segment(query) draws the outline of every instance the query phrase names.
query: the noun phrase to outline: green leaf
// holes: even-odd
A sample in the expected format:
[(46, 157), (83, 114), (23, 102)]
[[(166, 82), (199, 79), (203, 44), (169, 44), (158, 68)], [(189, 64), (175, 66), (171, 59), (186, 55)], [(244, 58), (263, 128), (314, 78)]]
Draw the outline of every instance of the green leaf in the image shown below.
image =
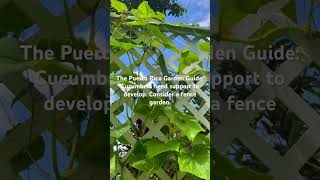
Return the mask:
[(110, 62), (110, 71), (111, 73), (116, 72), (121, 69), (119, 68), (121, 67), (117, 66), (119, 65), (114, 62)]
[(283, 28), (275, 28), (269, 31), (263, 35), (263, 36), (256, 40), (254, 40), (252, 44), (254, 44), (256, 50), (261, 49), (265, 49), (276, 40), (282, 36), (289, 33), (293, 32), (297, 32), (298, 30), (292, 28), (288, 28), (287, 27)]
[[(75, 69), (71, 68), (73, 67), (66, 66), (66, 65), (53, 60), (42, 60), (38, 62), (40, 63), (35, 64), (29, 67), (33, 70), (36, 71), (44, 70), (46, 71), (46, 75), (77, 75), (81, 73)], [(42, 77), (45, 78), (47, 77)]]
[(216, 173), (215, 172), (212, 178), (213, 179), (225, 179), (225, 177), (227, 177), (231, 180), (231, 179), (240, 180), (274, 180), (274, 178), (267, 174), (259, 174), (254, 172), (253, 170), (249, 170), (249, 169), (245, 167), (243, 168), (239, 168), (235, 167), (233, 163), (228, 159), (220, 154), (221, 153), (214, 152), (212, 156), (214, 161), (215, 161), (213, 169), (214, 169)]
[(221, 2), (221, 10), (220, 19), (221, 27), (219, 27), (221, 31), (220, 33), (222, 33), (228, 36), (230, 35), (230, 31), (234, 25), (235, 25), (240, 22), (243, 18), (250, 14), (256, 14), (259, 8), (266, 4), (267, 3), (274, 1), (275, 0), (253, 0), (255, 1), (249, 0), (240, 0), (242, 1), (236, 0), (224, 0), (222, 1)]
[(0, 41), (0, 57), (6, 58), (10, 59), (14, 61), (21, 62), (25, 61), (28, 59), (24, 60), (23, 52), (21, 48), (20, 47), (18, 39), (14, 38), (7, 37), (5, 38), (1, 38)]
[(147, 19), (155, 17), (157, 17), (157, 14), (152, 10), (147, 1), (143, 1), (138, 7), (136, 10), (131, 10), (131, 14), (132, 14), (138, 18), (139, 19)]
[(165, 152), (156, 155), (151, 158), (147, 158), (147, 147), (140, 142), (136, 142), (138, 143), (134, 146), (134, 149), (131, 154), (128, 161), (131, 166), (135, 168), (144, 172), (149, 173), (147, 174), (153, 173), (157, 171), (161, 168), (163, 164), (166, 160), (169, 154), (169, 152)]
[(150, 23), (146, 20), (142, 19), (140, 19), (130, 22), (126, 22), (125, 24), (136, 26), (144, 26)]
[(156, 37), (156, 38), (152, 40), (155, 40), (150, 43), (156, 47), (161, 47), (159, 46), (162, 42), (162, 44), (165, 48), (175, 51), (173, 52), (177, 52), (179, 51), (177, 47), (174, 45), (172, 43), (161, 31), (158, 27), (153, 25), (149, 25), (148, 27), (150, 31), (150, 35)]
[(180, 22), (176, 24), (179, 26), (184, 27), (185, 26), (184, 22)]
[(282, 12), (287, 16), (294, 22), (297, 22), (296, 6), (296, 2), (295, 0), (291, 0), (282, 8)]
[(145, 102), (147, 101), (141, 102), (140, 103), (141, 99), (140, 98), (140, 101), (134, 106), (134, 110), (132, 110), (136, 113), (146, 115), (152, 111), (151, 107)]
[(154, 173), (159, 170), (167, 159), (168, 154), (166, 153), (162, 153), (150, 159), (143, 159), (135, 162), (131, 164), (131, 166), (142, 171), (147, 173), (150, 174)]
[(200, 50), (206, 53), (210, 53), (210, 43), (208, 42), (201, 42), (198, 46), (199, 50)]
[(164, 106), (162, 105), (156, 105), (150, 106), (149, 103), (151, 101), (159, 100), (162, 98), (156, 97), (147, 97), (143, 98), (139, 98), (137, 103), (134, 107), (133, 112), (139, 114), (143, 115), (145, 117), (150, 120), (152, 119), (156, 119), (163, 115), (163, 110)]
[(17, 102), (21, 99), (31, 91), (33, 87), (34, 86), (30, 84), (27, 88), (21, 90), (16, 96), (13, 100), (10, 107), (12, 108), (10, 109), (12, 109), (16, 102)]
[(111, 48), (116, 48), (125, 49), (123, 50), (128, 51), (135, 48), (141, 48), (143, 47), (135, 44), (123, 42), (118, 41), (112, 38), (111, 37), (110, 42)]
[(18, 62), (14, 60), (6, 58), (1, 58), (0, 56), (0, 77), (6, 75), (6, 74), (18, 71), (24, 70), (31, 66), (31, 63), (29, 62)]
[(116, 117), (117, 116), (124, 111), (124, 105), (123, 104), (119, 106), (113, 113)]
[(198, 134), (195, 139), (193, 143), (193, 145), (198, 145), (202, 144), (210, 146), (208, 145), (210, 145), (210, 141), (209, 138), (202, 134)]
[(126, 5), (126, 4), (123, 3), (117, 0), (111, 0), (111, 7), (115, 8), (119, 13), (120, 11), (120, 13), (128, 11), (128, 9)]
[(18, 40), (15, 38), (11, 38), (5, 37), (7, 38), (1, 38), (0, 41), (0, 76), (6, 75), (6, 74), (18, 71), (24, 70), (28, 68), (32, 65), (33, 62), (24, 60), (23, 55), (23, 51), (20, 49)]
[(128, 161), (130, 165), (131, 164), (132, 164), (138, 161), (142, 160), (146, 158), (146, 150), (144, 146), (139, 142), (137, 142), (134, 147), (134, 149), (131, 154)]
[(200, 74), (204, 75), (209, 73), (208, 72), (208, 71), (201, 69), (195, 69), (191, 70), (189, 73), (188, 72), (189, 76), (194, 76)]
[[(36, 136), (32, 142), (18, 152), (15, 156), (11, 158), (10, 162), (12, 167), (15, 172), (19, 172), (29, 167), (37, 161), (43, 158), (44, 155), (46, 150), (46, 146), (44, 138), (41, 136)], [(7, 132), (7, 134), (9, 134), (18, 128), (18, 126), (15, 126), (15, 127)]]
[(151, 40), (151, 45), (152, 47), (156, 47), (157, 49), (162, 50), (162, 48), (170, 49), (171, 50), (175, 52), (179, 52), (179, 49), (174, 45), (170, 42), (165, 42), (163, 41), (158, 38), (155, 38)]
[(278, 28), (270, 21), (268, 21), (262, 24), (261, 25), (259, 29), (255, 33), (250, 36), (250, 38), (258, 38), (262, 37), (266, 34), (274, 29)]
[(170, 42), (168, 39), (161, 31), (158, 27), (153, 25), (149, 25), (148, 28), (150, 30), (152, 35), (157, 37), (158, 38), (163, 42), (171, 43)]
[(178, 159), (179, 167), (181, 171), (190, 173), (194, 175), (203, 179), (210, 179), (210, 152), (208, 146), (204, 145), (195, 145), (197, 146), (193, 146), (191, 151), (186, 148), (181, 149), (180, 152)]
[(116, 157), (114, 153), (112, 153), (110, 157), (110, 173), (111, 177), (115, 176), (117, 172), (116, 171)]
[(182, 50), (181, 52), (181, 56), (178, 61), (179, 61), (179, 65), (178, 70), (179, 73), (183, 73), (182, 72), (186, 67), (191, 65), (193, 63), (199, 61), (199, 57), (198, 54), (191, 50)]
[(201, 126), (195, 119), (194, 117), (187, 115), (177, 110), (173, 111), (174, 110), (165, 110), (165, 112), (171, 123), (173, 124), (182, 130), (185, 135), (187, 136), (190, 141), (194, 141), (195, 138), (199, 132), (204, 131), (204, 130)]
[(117, 85), (121, 84), (128, 85), (134, 85), (134, 83), (130, 81), (126, 80), (118, 80), (116, 76), (117, 76), (114, 72), (110, 74), (110, 85)]
[(130, 124), (124, 124), (119, 127), (111, 131), (110, 135), (116, 139), (120, 138), (122, 136), (131, 128)]
[(188, 65), (193, 64), (191, 63), (195, 62), (199, 60), (198, 54), (191, 50), (182, 50), (181, 55), (182, 58), (185, 59), (185, 63)]
[[(0, 11), (0, 22), (1, 26), (0, 33), (0, 37), (6, 36), (7, 32), (13, 32), (17, 35), (19, 36), (21, 32), (22, 32), (27, 28), (31, 26), (37, 22), (33, 22), (29, 15), (24, 12), (20, 6), (22, 5), (18, 5), (17, 2), (11, 1), (6, 5), (5, 6), (1, 6)], [(2, 5), (3, 1), (1, 1)]]
[[(82, 10), (87, 14), (90, 15), (96, 10), (98, 6), (101, 1), (102, 0), (78, 0), (76, 1), (78, 5), (81, 9)], [(64, 2), (64, 7), (68, 6), (68, 4), (66, 0), (62, 1)]]
[(147, 150), (147, 158), (151, 158), (164, 152), (170, 151), (174, 151), (179, 152), (180, 143), (177, 141), (173, 140), (166, 143), (157, 139), (152, 139), (144, 144)]
[(156, 12), (156, 17), (154, 18), (161, 20), (162, 20), (166, 17), (165, 14), (164, 14), (160, 12)]
[(97, 112), (91, 117), (90, 122), (86, 130), (85, 135), (80, 138), (79, 142), (78, 155), (79, 159), (80, 159), (89, 163), (95, 164), (98, 167), (104, 167), (107, 161), (108, 162), (109, 160), (109, 156), (111, 155), (104, 153), (107, 152), (107, 147), (106, 140), (110, 137), (107, 137), (106, 129), (107, 127), (107, 123), (105, 123), (105, 116), (104, 112)]

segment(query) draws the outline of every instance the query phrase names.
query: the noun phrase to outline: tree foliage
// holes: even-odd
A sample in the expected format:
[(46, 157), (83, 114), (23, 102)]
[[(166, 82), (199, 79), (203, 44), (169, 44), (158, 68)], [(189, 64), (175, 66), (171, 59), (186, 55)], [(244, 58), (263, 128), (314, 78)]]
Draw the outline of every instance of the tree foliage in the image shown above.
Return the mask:
[[(184, 9), (180, 4), (178, 4), (177, 0), (156, 0), (158, 1), (152, 0), (147, 0), (147, 1), (150, 6), (154, 11), (163, 13), (169, 15), (175, 16), (177, 17), (183, 15), (186, 11), (185, 7)], [(120, 0), (125, 4), (126, 4), (129, 10), (134, 9), (135, 9), (144, 1), (142, 0), (133, 0), (135, 1), (129, 0)]]

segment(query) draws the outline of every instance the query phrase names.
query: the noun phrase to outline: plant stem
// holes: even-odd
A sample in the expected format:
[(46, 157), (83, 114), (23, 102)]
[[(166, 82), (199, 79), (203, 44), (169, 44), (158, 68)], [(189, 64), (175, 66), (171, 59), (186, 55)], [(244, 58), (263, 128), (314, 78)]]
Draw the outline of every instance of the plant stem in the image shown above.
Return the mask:
[[(57, 152), (56, 145), (57, 147), (56, 130), (56, 112), (54, 112), (54, 116), (51, 121), (51, 132), (52, 136), (51, 141), (51, 154), (52, 164), (55, 176), (57, 180), (61, 179), (61, 176), (58, 167), (57, 156)], [(50, 88), (50, 95), (53, 96), (53, 89), (51, 85)]]
[(89, 48), (94, 49), (96, 48), (95, 40), (96, 30), (95, 23), (96, 25), (95, 20), (96, 11), (95, 9), (91, 16), (91, 20), (90, 33)]
[(67, 0), (64, 0), (64, 8), (66, 20), (68, 32), (70, 37), (73, 39), (74, 39), (75, 35), (74, 37), (74, 33), (73, 30), (70, 16), (69, 12), (68, 3), (67, 5)]
[(71, 150), (70, 157), (68, 162), (67, 169), (70, 170), (73, 168), (74, 161), (76, 156), (76, 153), (77, 145), (79, 137), (79, 133), (76, 133), (75, 138), (74, 136)]

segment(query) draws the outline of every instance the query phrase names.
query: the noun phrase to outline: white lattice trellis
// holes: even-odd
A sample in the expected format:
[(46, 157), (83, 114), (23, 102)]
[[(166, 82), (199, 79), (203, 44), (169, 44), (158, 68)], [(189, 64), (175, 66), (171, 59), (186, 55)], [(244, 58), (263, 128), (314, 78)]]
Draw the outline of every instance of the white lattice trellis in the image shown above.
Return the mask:
[[(209, 42), (209, 30), (201, 28), (194, 28), (190, 26), (183, 28), (183, 27), (160, 25), (162, 31), (174, 44), (178, 44), (184, 46), (180, 49), (197, 49), (197, 44), (204, 41)], [(140, 63), (142, 56), (137, 50), (134, 49), (129, 53), (135, 57), (131, 59), (138, 59), (140, 60), (126, 66), (121, 57), (126, 55), (124, 50), (110, 53), (111, 61), (116, 63), (121, 71), (120, 70), (118, 76), (129, 74), (138, 67), (144, 66), (150, 73), (148, 76), (162, 76), (159, 65), (150, 64), (149, 60), (156, 54), (146, 53)], [(204, 115), (209, 112), (210, 102), (209, 94), (200, 89), (195, 90), (191, 88), (190, 92), (195, 92), (203, 99), (203, 103), (198, 110), (193, 104), (189, 102), (191, 98), (179, 98), (176, 104), (176, 108), (185, 108), (191, 112), (196, 118), (200, 122), (210, 131), (210, 125), (209, 120)], [(167, 137), (159, 130), (167, 124), (165, 119), (155, 123), (150, 121), (144, 121), (145, 117), (141, 114), (134, 114), (132, 118), (133, 123), (139, 119), (145, 122), (149, 130), (142, 138), (149, 138), (156, 137), (163, 141), (168, 141)], [(132, 98), (124, 97), (122, 90), (116, 85), (110, 87), (119, 98), (111, 105), (111, 123), (116, 127), (121, 125), (120, 121), (117, 116), (113, 114), (122, 106), (132, 105)], [(165, 59), (167, 67), (174, 72), (178, 72), (177, 61), (180, 55), (179, 53), (174, 53)], [(123, 136), (130, 144), (133, 147), (137, 141), (129, 131)], [(171, 179), (167, 173), (162, 169), (155, 173), (162, 180)], [(136, 179), (126, 167), (122, 175), (124, 179)], [(209, 75), (206, 76), (207, 81), (200, 81), (196, 83), (201, 87), (208, 86), (209, 80)], [(147, 179), (151, 175), (144, 171), (137, 179)], [(208, 55), (199, 52), (200, 58), (205, 59), (209, 62)], [(190, 68), (186, 68), (184, 72), (186, 74), (194, 68), (200, 69), (198, 66), (191, 66)], [(178, 172), (175, 178), (182, 179), (185, 174), (181, 172)], [(123, 162), (130, 156), (131, 152), (130, 150), (121, 160)], [(162, 92), (170, 91), (171, 90), (163, 89)], [(135, 32), (139, 38), (140, 32)], [(194, 83), (189, 81), (185, 83), (192, 84)], [(167, 51), (164, 47), (163, 52)], [(207, 137), (211, 137), (209, 133)]]
[[(282, 156), (258, 135), (250, 125), (250, 121), (259, 116), (260, 112), (236, 111), (228, 111), (224, 102), (219, 96), (213, 94), (214, 98), (219, 100), (223, 105), (221, 110), (212, 112), (222, 123), (216, 128), (215, 141), (215, 147), (221, 152), (237, 138), (260, 160), (270, 169), (270, 173), (278, 180), (291, 179), (297, 179), (302, 180), (303, 178), (299, 172), (302, 167), (320, 146), (319, 141), (319, 132), (320, 118), (319, 114), (296, 93), (289, 85), (301, 72), (313, 62), (319, 65), (319, 52), (317, 48), (320, 44), (320, 40), (312, 40), (297, 34), (291, 39), (302, 48), (308, 56), (301, 55), (300, 60), (294, 61), (286, 61), (274, 72), (269, 69), (266, 64), (260, 61), (249, 61), (242, 59), (238, 59), (247, 69), (250, 73), (258, 73), (262, 78), (260, 79), (262, 83), (246, 100), (252, 100), (257, 101), (263, 99), (267, 100), (278, 98), (306, 124), (309, 128), (286, 154)], [(261, 28), (261, 22), (271, 21), (276, 27), (288, 27), (297, 26), (281, 10), (290, 0), (278, 0), (269, 3), (259, 9), (257, 13), (249, 15), (236, 24), (232, 30), (234, 36), (241, 39), (247, 39)], [(264, 77), (268, 73), (284, 75), (286, 81), (283, 86), (273, 86), (269, 85)], [(225, 42), (215, 43), (215, 47), (223, 47), (234, 48), (239, 52), (243, 52), (244, 44)]]
[[(33, 114), (33, 118), (28, 119), (22, 124), (14, 130), (0, 142), (0, 170), (1, 178), (12, 180), (22, 179), (11, 167), (11, 159), (28, 146), (30, 142), (43, 133), (51, 130), (50, 126), (51, 126), (50, 122), (55, 116), (54, 112), (49, 112), (44, 109), (44, 104), (45, 98), (35, 87), (32, 90), (37, 97), (36, 99), (31, 99), (30, 96), (26, 96), (20, 99), (24, 106), (30, 110), (34, 107)], [(25, 41), (29, 43), (37, 42), (40, 38), (61, 39), (68, 37), (68, 32), (66, 24), (66, 18), (64, 14), (60, 16), (53, 16), (43, 4), (38, 0), (30, 0), (26, 1), (20, 0), (0, 0), (0, 7), (3, 7), (9, 3), (12, 2), (27, 16), (32, 20), (34, 24), (38, 26), (40, 30)], [(2, 82), (15, 96), (29, 85), (22, 72), (16, 72), (5, 75), (2, 79)], [(87, 179), (91, 178), (100, 179), (105, 179), (105, 169), (96, 167), (92, 164), (80, 163), (75, 174), (72, 175), (71, 179)], [(64, 146), (70, 146), (70, 141), (74, 134), (75, 130), (66, 120), (68, 115), (67, 113), (62, 113), (61, 120), (58, 120), (56, 136)], [(78, 6), (73, 6), (69, 11), (71, 18), (71, 25), (75, 27), (88, 17)], [(72, 87), (66, 88), (55, 97), (55, 98), (63, 100), (69, 98), (72, 94)], [(102, 1), (100, 8), (106, 8), (106, 2)], [(33, 126), (33, 130), (30, 136), (30, 126)]]

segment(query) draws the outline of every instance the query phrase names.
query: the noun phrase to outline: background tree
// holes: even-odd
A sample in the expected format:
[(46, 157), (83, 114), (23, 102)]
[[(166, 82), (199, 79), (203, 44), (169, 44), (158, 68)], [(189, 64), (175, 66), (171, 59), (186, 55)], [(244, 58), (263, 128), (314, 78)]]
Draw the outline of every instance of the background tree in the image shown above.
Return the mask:
[[(186, 12), (186, 9), (181, 6), (181, 5), (177, 3), (177, 0), (156, 0), (158, 1), (152, 0), (147, 0), (151, 8), (157, 12), (161, 12), (165, 14), (170, 15), (177, 17), (181, 16), (182, 15)], [(129, 10), (137, 8), (143, 1), (144, 0), (133, 0), (135, 1), (129, 0), (120, 0), (126, 4)]]

